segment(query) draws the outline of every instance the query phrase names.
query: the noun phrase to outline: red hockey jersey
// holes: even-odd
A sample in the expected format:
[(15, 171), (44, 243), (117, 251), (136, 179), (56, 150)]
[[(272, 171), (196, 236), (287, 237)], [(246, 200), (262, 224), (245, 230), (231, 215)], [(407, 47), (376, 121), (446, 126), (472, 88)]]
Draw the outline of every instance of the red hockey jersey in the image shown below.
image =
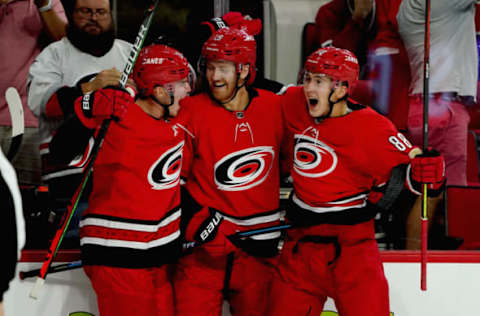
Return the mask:
[(294, 192), (292, 199), (295, 204), (301, 208), (314, 214), (322, 215), (335, 213), (337, 218), (344, 210), (351, 214), (352, 209), (360, 209), (365, 207), (369, 193), (372, 187), (380, 183), (388, 181), (393, 167), (403, 164), (408, 164), (410, 160), (408, 154), (413, 147), (402, 134), (398, 132), (391, 122), (371, 109), (357, 104), (348, 103), (354, 110), (343, 117), (328, 118), (317, 123), (309, 114), (306, 105), (306, 101), (302, 87), (291, 87), (282, 98), (282, 105), (285, 112), (285, 119), (293, 146), (291, 174), (293, 178)]
[(185, 123), (192, 136), (187, 138), (187, 143), (184, 173), (188, 179), (185, 187), (198, 203), (218, 210), (226, 219), (239, 225), (251, 225), (279, 220), (278, 206), (279, 202), (279, 151), (284, 133), (282, 115), (279, 97), (268, 91), (258, 89), (249, 91), (251, 101), (245, 111), (233, 112), (216, 103), (206, 94), (202, 94), (182, 100), (182, 111), (189, 117)]
[(94, 166), (93, 190), (89, 200), (89, 206), (80, 223), (82, 253), (84, 264), (90, 264), (139, 268), (154, 266), (175, 260), (179, 250), (180, 196), (179, 186), (184, 140), (184, 131), (176, 125), (176, 121), (157, 120), (147, 114), (137, 105), (132, 103), (126, 116), (121, 122), (111, 124)]

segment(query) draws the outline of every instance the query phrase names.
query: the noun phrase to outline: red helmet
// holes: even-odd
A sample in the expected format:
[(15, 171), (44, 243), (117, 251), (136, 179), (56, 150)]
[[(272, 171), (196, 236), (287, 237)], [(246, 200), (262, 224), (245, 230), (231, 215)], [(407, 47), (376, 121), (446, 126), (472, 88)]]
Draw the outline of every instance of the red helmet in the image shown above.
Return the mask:
[(133, 78), (138, 87), (140, 93), (145, 96), (149, 96), (153, 94), (153, 91), (156, 86), (179, 81), (187, 77), (189, 73), (189, 67), (187, 59), (178, 51), (168, 46), (155, 44), (146, 47), (142, 49), (138, 57), (133, 70)]
[(236, 64), (237, 72), (240, 72), (242, 64), (250, 64), (250, 75), (247, 84), (253, 83), (256, 73), (255, 69), (256, 55), (256, 43), (255, 38), (242, 30), (225, 27), (218, 30), (205, 42), (202, 48), (202, 58), (205, 60), (224, 60), (233, 62)]
[(319, 49), (310, 55), (307, 59), (304, 66), (305, 70), (312, 73), (319, 73), (327, 75), (333, 80), (346, 81), (349, 83), (349, 87), (358, 80), (359, 72), (359, 66), (358, 61), (354, 54), (348, 50), (332, 47), (326, 47)]

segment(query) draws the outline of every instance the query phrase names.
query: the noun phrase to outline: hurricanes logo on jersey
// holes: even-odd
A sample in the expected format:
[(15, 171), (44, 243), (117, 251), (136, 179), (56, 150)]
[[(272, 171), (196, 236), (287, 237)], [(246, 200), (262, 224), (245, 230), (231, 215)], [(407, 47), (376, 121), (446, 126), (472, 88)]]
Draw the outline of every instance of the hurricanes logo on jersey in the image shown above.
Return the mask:
[(314, 138), (304, 135), (295, 135), (296, 143), (295, 141), (294, 156), (294, 170), (299, 174), (306, 177), (321, 177), (330, 173), (335, 169), (338, 160), (334, 150), (322, 142)]
[(182, 150), (184, 145), (184, 141), (182, 141), (175, 146), (164, 153), (150, 168), (148, 174), (148, 180), (154, 190), (161, 190), (171, 188), (178, 184), (180, 179), (180, 175), (182, 162)]
[(229, 154), (217, 162), (214, 167), (215, 182), (219, 189), (225, 191), (238, 191), (245, 190), (260, 184), (266, 179), (272, 167), (275, 154), (271, 146), (260, 146), (242, 150)]

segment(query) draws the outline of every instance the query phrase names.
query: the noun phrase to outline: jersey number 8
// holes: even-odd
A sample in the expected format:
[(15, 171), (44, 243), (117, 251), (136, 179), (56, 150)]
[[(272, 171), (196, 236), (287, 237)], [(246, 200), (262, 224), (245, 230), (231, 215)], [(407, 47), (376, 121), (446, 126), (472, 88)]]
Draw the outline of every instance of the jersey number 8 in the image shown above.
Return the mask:
[(394, 145), (397, 149), (401, 151), (405, 151), (407, 148), (410, 149), (412, 148), (412, 144), (408, 141), (404, 135), (400, 133), (397, 133), (397, 136), (390, 136), (389, 138), (389, 142)]

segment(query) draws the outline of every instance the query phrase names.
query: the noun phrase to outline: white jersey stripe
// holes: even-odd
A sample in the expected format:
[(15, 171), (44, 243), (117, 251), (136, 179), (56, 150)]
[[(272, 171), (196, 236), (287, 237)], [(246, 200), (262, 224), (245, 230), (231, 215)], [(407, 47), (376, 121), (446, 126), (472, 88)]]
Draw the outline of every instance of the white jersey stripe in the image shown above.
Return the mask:
[(333, 205), (337, 205), (342, 204), (349, 203), (356, 200), (366, 200), (367, 196), (367, 194), (360, 194), (354, 197), (341, 200), (329, 202), (324, 203), (326, 204)]
[(80, 221), (79, 227), (90, 226), (98, 226), (113, 229), (118, 229), (134, 231), (147, 232), (156, 232), (161, 227), (167, 226), (167, 225), (176, 220), (181, 216), (181, 209), (179, 209), (173, 213), (159, 223), (157, 224), (141, 224), (129, 223), (118, 221), (93, 217), (89, 217)]
[(117, 247), (137, 249), (142, 250), (146, 250), (167, 244), (171, 242), (180, 236), (180, 230), (178, 230), (173, 233), (167, 236), (154, 240), (147, 242), (129, 241), (114, 239), (109, 239), (93, 237), (84, 237), (80, 239), (80, 245), (83, 246), (88, 245), (86, 244), (92, 245), (110, 247)]
[(366, 197), (358, 200), (359, 204), (355, 205), (342, 206), (320, 207), (314, 207), (309, 205), (302, 201), (294, 194), (292, 198), (293, 202), (300, 207), (307, 210), (317, 213), (337, 212), (352, 208), (361, 208), (365, 207), (367, 203), (366, 201)]

